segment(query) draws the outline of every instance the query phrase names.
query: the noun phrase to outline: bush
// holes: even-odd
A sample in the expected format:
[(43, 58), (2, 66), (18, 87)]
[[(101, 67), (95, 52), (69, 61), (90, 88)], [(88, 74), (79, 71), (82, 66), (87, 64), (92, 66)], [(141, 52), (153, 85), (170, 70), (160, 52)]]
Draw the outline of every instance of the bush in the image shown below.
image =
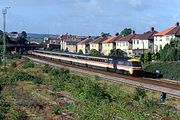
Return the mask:
[(11, 65), (12, 68), (16, 68), (17, 66), (16, 62), (12, 62)]
[(52, 109), (52, 114), (59, 115), (60, 115), (62, 110), (62, 106), (58, 105), (54, 105)]
[(53, 69), (47, 64), (42, 67), (42, 71), (46, 73), (48, 73)]
[(140, 99), (145, 97), (146, 93), (146, 91), (145, 90), (140, 88), (136, 88), (136, 92), (133, 99), (137, 101), (141, 100)]
[(40, 77), (36, 76), (33, 76), (25, 72), (19, 71), (14, 74), (13, 75), (11, 78), (11, 81), (19, 81), (17, 80), (24, 81), (31, 81), (37, 84), (42, 84), (44, 81), (44, 79)]
[(0, 120), (6, 119), (5, 118), (5, 116), (8, 112), (10, 108), (10, 104), (4, 101), (6, 100), (1, 97), (3, 96), (0, 96)]
[(148, 65), (144, 66), (144, 69), (145, 71), (155, 73), (156, 70), (160, 70), (162, 75), (164, 76), (162, 77), (169, 79), (180, 80), (180, 62), (159, 62), (157, 63), (152, 63)]
[(24, 63), (23, 68), (26, 68), (24, 69), (29, 68), (34, 68), (35, 66), (35, 65), (32, 61), (28, 61)]
[(70, 70), (63, 68), (59, 69), (55, 69), (55, 68), (51, 70), (50, 73), (52, 76), (59, 77), (63, 76), (64, 77), (68, 77), (70, 72), (68, 71)]
[(90, 81), (86, 84), (88, 85), (85, 91), (86, 98), (93, 101), (95, 100), (99, 101), (100, 100), (111, 100), (111, 97), (107, 91), (105, 86), (104, 85), (102, 86), (99, 85), (99, 83), (95, 83), (95, 82)]
[(8, 54), (7, 53), (7, 58), (10, 59), (15, 59), (16, 58), (21, 59), (21, 55), (16, 53), (14, 54), (10, 54), (12, 53)]

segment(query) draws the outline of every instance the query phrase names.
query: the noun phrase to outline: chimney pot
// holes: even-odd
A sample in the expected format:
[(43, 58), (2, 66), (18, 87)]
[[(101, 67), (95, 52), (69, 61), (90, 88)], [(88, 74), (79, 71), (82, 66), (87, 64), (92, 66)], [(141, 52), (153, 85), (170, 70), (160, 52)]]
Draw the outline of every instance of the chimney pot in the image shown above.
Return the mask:
[(154, 30), (154, 27), (151, 27), (151, 32), (155, 31)]
[(132, 30), (132, 34), (135, 34), (135, 32), (136, 31)]
[(179, 22), (176, 22), (176, 26), (179, 26)]

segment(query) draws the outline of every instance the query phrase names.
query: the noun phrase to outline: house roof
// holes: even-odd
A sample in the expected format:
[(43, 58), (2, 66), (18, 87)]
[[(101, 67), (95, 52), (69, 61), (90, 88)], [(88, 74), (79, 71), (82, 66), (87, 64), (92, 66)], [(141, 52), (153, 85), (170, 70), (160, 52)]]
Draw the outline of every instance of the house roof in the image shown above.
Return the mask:
[(116, 40), (117, 41), (129, 41), (133, 39), (134, 38), (139, 36), (139, 34), (129, 34), (129, 35), (122, 37), (121, 38)]
[(115, 41), (117, 37), (118, 36), (110, 36), (106, 38), (102, 43), (111, 43)]
[(91, 42), (95, 39), (91, 38), (87, 38), (83, 40), (78, 43), (79, 44), (86, 44)]
[(153, 35), (159, 32), (155, 31), (153, 30), (155, 29), (148, 31), (143, 34), (136, 35), (133, 39), (147, 40), (153, 40), (154, 35), (153, 37)]
[(171, 35), (180, 36), (180, 28), (179, 23), (175, 23), (177, 24), (175, 25), (160, 32), (156, 34), (153, 35), (155, 36), (160, 36), (167, 35)]
[(107, 37), (100, 37), (91, 42), (92, 43), (100, 43), (107, 39)]

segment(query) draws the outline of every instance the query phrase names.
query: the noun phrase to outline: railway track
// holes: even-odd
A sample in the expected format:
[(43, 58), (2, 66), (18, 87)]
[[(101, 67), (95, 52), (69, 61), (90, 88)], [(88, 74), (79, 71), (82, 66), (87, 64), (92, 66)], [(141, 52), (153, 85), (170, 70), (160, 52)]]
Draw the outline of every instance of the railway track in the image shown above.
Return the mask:
[[(86, 67), (79, 66), (71, 64), (69, 64), (53, 60), (52, 60), (45, 58), (35, 56), (31, 55), (26, 56), (29, 57), (45, 61), (56, 64), (64, 66), (69, 67), (80, 69), (82, 70), (91, 72), (100, 74), (113, 77), (117, 78), (121, 78), (129, 80), (138, 82), (152, 85), (161, 87), (168, 88), (172, 90), (175, 90), (180, 92), (180, 83), (176, 81), (169, 80), (159, 79), (154, 79), (139, 77), (128, 76), (115, 73), (106, 71), (99, 70)], [(180, 97), (180, 94), (179, 93), (175, 95)], [(112, 81), (115, 82), (119, 82), (117, 81)], [(171, 94), (173, 95), (173, 93), (168, 93)]]

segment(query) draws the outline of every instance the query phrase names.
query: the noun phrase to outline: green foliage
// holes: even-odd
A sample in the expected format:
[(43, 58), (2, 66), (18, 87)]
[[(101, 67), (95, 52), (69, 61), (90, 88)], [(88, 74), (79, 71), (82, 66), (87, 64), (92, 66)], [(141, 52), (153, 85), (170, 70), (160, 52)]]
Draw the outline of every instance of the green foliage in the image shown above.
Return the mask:
[(69, 52), (68, 48), (66, 48), (64, 52)]
[(13, 54), (7, 54), (7, 58), (10, 59), (17, 59), (15, 58), (20, 59), (21, 59), (21, 55), (17, 53)]
[(12, 62), (11, 65), (12, 68), (16, 68), (17, 66), (16, 62)]
[(120, 34), (126, 36), (132, 33), (132, 29), (130, 28), (124, 28), (126, 29), (122, 30)]
[(58, 105), (54, 105), (52, 109), (52, 114), (59, 115), (60, 115), (62, 110), (62, 106)]
[(91, 55), (101, 56), (102, 54), (100, 52), (95, 49), (91, 49), (89, 53)]
[(0, 45), (0, 53), (3, 53), (3, 45)]
[(23, 119), (24, 115), (24, 113), (23, 112), (18, 110), (13, 107), (11, 107), (8, 113), (7, 115), (6, 113), (6, 118), (10, 120), (19, 120)]
[(55, 68), (51, 70), (50, 73), (52, 76), (59, 77), (64, 76), (62, 77), (66, 76), (69, 76), (70, 71), (68, 70), (70, 69), (64, 69), (66, 68), (57, 69)]
[(43, 84), (43, 81), (45, 81), (43, 78), (36, 76), (31, 75), (28, 73), (20, 71), (18, 71), (14, 73), (11, 78), (12, 81), (19, 81), (17, 80), (22, 81), (32, 81), (37, 84)]
[(161, 50), (159, 51), (160, 55), (160, 60), (163, 61), (176, 61), (180, 60), (180, 39), (178, 38), (174, 38), (176, 39), (172, 39), (170, 43), (170, 44), (165, 45), (165, 47)]
[(134, 96), (134, 100), (139, 101), (140, 99), (145, 97), (146, 93), (146, 91), (145, 90), (140, 88), (136, 88), (136, 92)]
[(109, 56), (112, 57), (127, 57), (127, 53), (119, 49), (112, 49), (110, 52)]
[(42, 67), (42, 71), (46, 73), (48, 73), (53, 69), (47, 64)]
[(144, 68), (145, 71), (154, 73), (156, 70), (160, 70), (161, 72), (162, 75), (163, 73), (163, 77), (169, 79), (180, 80), (180, 63), (178, 62), (159, 62), (157, 63), (152, 63), (148, 65), (147, 64)]
[(27, 37), (27, 33), (24, 31), (22, 31), (21, 36), (22, 38), (26, 39)]
[(79, 50), (78, 54), (84, 54), (82, 50)]
[(23, 68), (27, 69), (28, 68), (34, 68), (35, 66), (34, 62), (30, 61), (27, 61), (23, 64)]
[(92, 82), (90, 81), (89, 80), (88, 85), (85, 91), (86, 98), (89, 100), (95, 101), (102, 100), (111, 100), (111, 97), (106, 90), (106, 88), (103, 84), (103, 86), (98, 85), (100, 84), (96, 82)]
[(110, 33), (107, 33), (101, 32), (101, 36), (103, 37), (107, 37), (110, 36)]
[(10, 104), (4, 101), (6, 100), (0, 95), (0, 120), (6, 119), (5, 118), (5, 116), (8, 112), (10, 108)]
[(150, 63), (148, 62), (152, 61), (151, 54), (150, 52), (146, 53), (144, 55), (144, 62), (146, 63)]

